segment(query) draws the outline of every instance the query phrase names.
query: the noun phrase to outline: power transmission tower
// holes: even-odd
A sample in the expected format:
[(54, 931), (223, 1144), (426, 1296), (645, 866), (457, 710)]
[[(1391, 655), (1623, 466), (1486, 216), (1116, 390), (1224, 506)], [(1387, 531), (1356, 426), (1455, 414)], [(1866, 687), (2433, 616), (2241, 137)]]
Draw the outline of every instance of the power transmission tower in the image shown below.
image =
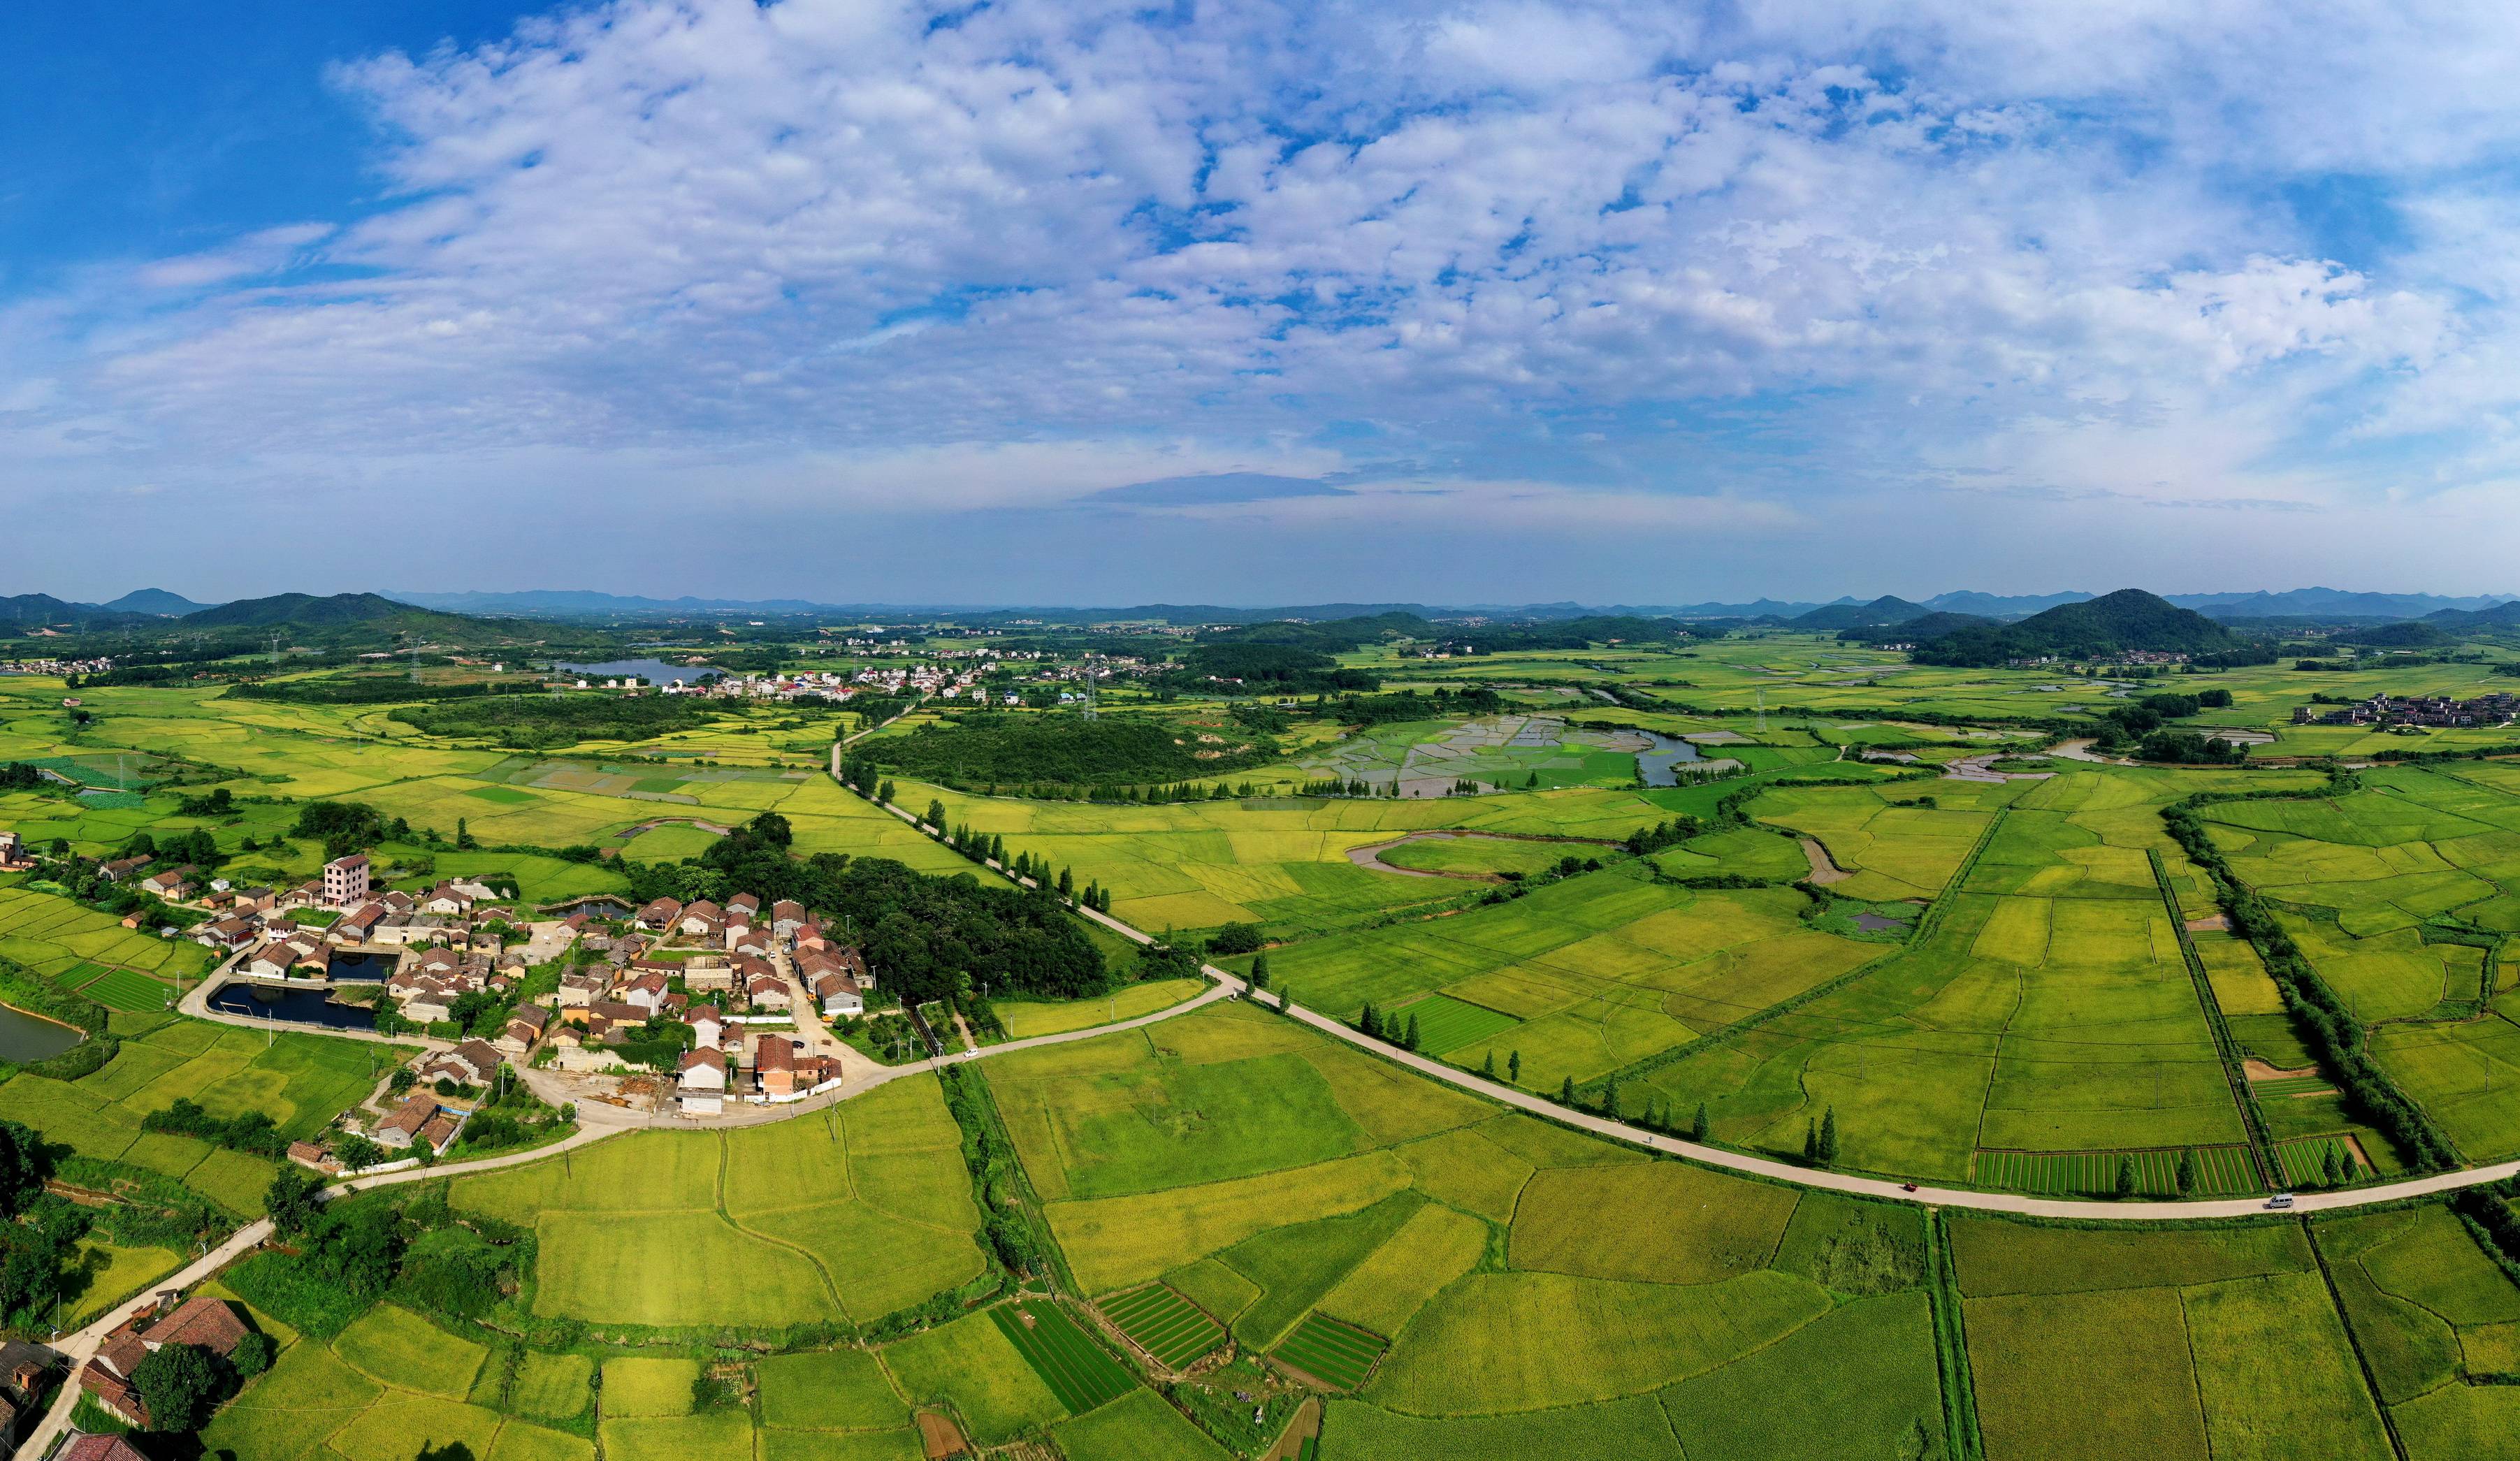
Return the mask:
[(272, 637), (271, 657), (271, 663), (276, 665), (280, 662), (282, 634), (275, 631)]
[(1758, 730), (1764, 734), (1768, 729), (1765, 706), (1765, 692), (1763, 687), (1756, 691), (1756, 700), (1758, 717), (1757, 724)]

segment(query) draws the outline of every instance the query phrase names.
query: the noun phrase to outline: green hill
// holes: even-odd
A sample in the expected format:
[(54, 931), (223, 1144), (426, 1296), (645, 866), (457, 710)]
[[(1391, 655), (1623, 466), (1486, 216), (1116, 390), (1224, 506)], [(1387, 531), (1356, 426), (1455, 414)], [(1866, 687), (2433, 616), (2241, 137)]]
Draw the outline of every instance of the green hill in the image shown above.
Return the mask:
[(1885, 595), (1868, 603), (1825, 605), (1788, 621), (1789, 627), (1799, 630), (1823, 632), (1896, 625), (1923, 617), (1931, 612), (1923, 606), (1896, 597)]
[(2194, 611), (2181, 608), (2149, 593), (2129, 588), (2079, 603), (2059, 605), (2010, 625), (1961, 628), (1919, 644), (1913, 655), (1919, 662), (1956, 666), (1988, 666), (2013, 659), (2052, 655), (2067, 659), (2095, 659), (2132, 651), (2212, 654), (2236, 648), (2241, 642), (2229, 630)]

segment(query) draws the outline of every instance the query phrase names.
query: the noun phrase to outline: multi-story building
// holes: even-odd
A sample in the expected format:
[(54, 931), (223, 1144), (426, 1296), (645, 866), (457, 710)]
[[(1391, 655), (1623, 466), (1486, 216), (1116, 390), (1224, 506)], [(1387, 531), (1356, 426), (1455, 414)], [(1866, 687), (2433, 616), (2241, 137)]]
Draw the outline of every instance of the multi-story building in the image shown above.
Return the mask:
[(370, 889), (370, 862), (365, 854), (354, 854), (326, 863), (323, 872), (325, 902), (335, 907), (347, 907), (365, 901)]

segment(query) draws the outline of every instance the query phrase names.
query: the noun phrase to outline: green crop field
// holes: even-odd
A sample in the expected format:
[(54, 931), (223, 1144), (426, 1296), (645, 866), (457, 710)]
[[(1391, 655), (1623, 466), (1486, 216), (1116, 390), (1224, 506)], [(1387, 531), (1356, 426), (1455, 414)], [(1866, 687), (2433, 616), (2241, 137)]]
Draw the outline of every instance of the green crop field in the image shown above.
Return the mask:
[[(642, 1133), (603, 1143), (582, 1154), (457, 1180), (451, 1196), (456, 1206), (534, 1227), (540, 1237), (536, 1312), (603, 1323), (665, 1327), (734, 1325), (769, 1329), (852, 1316), (873, 1320), (975, 1277), (983, 1264), (972, 1235), (977, 1222), (956, 1130), (929, 1078), (892, 1083), (859, 1101), (814, 1117), (718, 1133)], [(727, 1271), (745, 1271), (756, 1281), (741, 1289), (718, 1281)]]
[(176, 996), (176, 988), (157, 978), (129, 969), (119, 968), (98, 972), (98, 977), (82, 980), (84, 972), (96, 966), (83, 964), (72, 970), (63, 981), (89, 998), (113, 1010), (132, 1012), (160, 1010), (169, 1007)]
[(1001, 1331), (1071, 1415), (1082, 1415), (1125, 1394), (1136, 1382), (1130, 1372), (1090, 1338), (1057, 1303), (1023, 1302), (994, 1307), (989, 1312)]
[[(977, 1060), (968, 1129), (923, 1074), (759, 1125), (644, 1130), (408, 1191), (530, 1233), (519, 1283), (458, 1314), (416, 1260), (329, 1341), (259, 1314), (282, 1353), (201, 1437), (202, 1451), (294, 1461), (394, 1461), (455, 1445), (481, 1461), (900, 1459), (923, 1453), (914, 1411), (984, 1453), (1029, 1444), (1084, 1461), (1254, 1458), (1309, 1395), (1324, 1430), (1275, 1459), (2199, 1457), (2496, 1455), (2519, 1418), (2520, 1286), (2447, 1202), (2193, 1225), (2035, 1223), (1868, 1202), (1666, 1160), (1499, 1106), (1243, 1000), (1099, 1033), (1196, 997), (1204, 981), (1167, 978), (1078, 1002), (998, 1001), (1011, 1035), (1088, 1037)], [(1117, 916), (1189, 945), (1226, 922), (1261, 925), (1275, 984), (1320, 1014), (1417, 1020), (1420, 1054), (1685, 1129), (1702, 1105), (1717, 1142), (1792, 1162), (1832, 1114), (1843, 1171), (2060, 1197), (2108, 1195), (2130, 1157), (2138, 1194), (2166, 1197), (2186, 1155), (2199, 1198), (2325, 1185), (2328, 1153), (2353, 1150), (2364, 1180), (2409, 1166), (2316, 1057), (2261, 953), (2225, 927), (2216, 886), (2170, 836), (2163, 811), (2199, 792), (2271, 793), (2200, 806), (2208, 835), (2349, 1013), (2372, 1064), (2472, 1164), (2520, 1148), (2520, 760), (2379, 766), (2331, 784), (2323, 768), (2173, 769), (2021, 756), (2038, 737), (1959, 718), (2028, 718), (2161, 686), (2046, 671), (1941, 669), (1820, 637), (1763, 632), (1719, 641), (1431, 660), (1376, 644), (1344, 658), (1412, 686), (1530, 678), (1535, 713), (1339, 730), (1301, 713), (1248, 797), (1119, 806), (898, 785), (896, 793), (1110, 890)], [(297, 705), (189, 687), (100, 687), (98, 723), (68, 744), (55, 687), (0, 682), (0, 756), (151, 768), (129, 795), (0, 794), (0, 823), (96, 857), (140, 831), (209, 830), (242, 877), (303, 879), (322, 860), (281, 798), (338, 797), (511, 851), (379, 847), (398, 874), (512, 881), (532, 904), (629, 889), (635, 869), (556, 856), (591, 844), (638, 863), (693, 858), (759, 811), (788, 818), (798, 853), (844, 852), (960, 875), (971, 865), (823, 775), (826, 725), (735, 706), (651, 740), (526, 755), (415, 731), (377, 707)], [(210, 956), (13, 878), (0, 881), (0, 954), (113, 1009), (114, 1057), (79, 1080), (0, 1079), (0, 1111), (62, 1149), (179, 1179), (244, 1217), (258, 1212), (274, 1164), (139, 1127), (179, 1096), (309, 1135), (374, 1089), (394, 1052), (319, 1036), (227, 1030), (162, 1012)], [(2483, 731), (2398, 738), (2288, 724), (2302, 689), (2461, 689), (2492, 681), (2487, 662), (2314, 677), (2277, 665), (2193, 676), (2235, 698), (2201, 723), (2274, 732), (2263, 757), (2484, 743)], [(112, 1229), (79, 1238), (85, 1318), (163, 1279), (184, 1254)], [(1683, 736), (1744, 774), (1682, 787), (1641, 788), (1629, 730)], [(1511, 789), (1471, 796), (1300, 798), (1294, 785), (1330, 775), (1441, 793), (1458, 777)], [(177, 814), (222, 768), (246, 802), (223, 819)], [(1641, 858), (1621, 839), (1682, 813), (1701, 827)], [(1116, 712), (1222, 721), (1223, 702), (1145, 703)]]
[(2237, 1145), (2169, 1150), (2081, 1153), (1979, 1151), (1973, 1176), (1981, 1185), (2048, 1196), (2114, 1195), (2122, 1162), (2134, 1161), (2136, 1193), (2146, 1196), (2178, 1196), (2176, 1173), (2182, 1153), (2194, 1160), (2193, 1196), (2234, 1196), (2266, 1189), (2247, 1147)]
[(1418, 1022), (1420, 1050), (1439, 1055), (1471, 1043), (1492, 1041), (1521, 1022), (1516, 1017), (1437, 993), (1393, 1007), (1389, 1012), (1394, 1019)]
[(1130, 1341), (1163, 1366), (1178, 1370), (1213, 1350), (1224, 1338), (1224, 1327), (1173, 1288), (1158, 1284), (1100, 1302), (1099, 1307)]
[(1389, 1346), (1387, 1340), (1317, 1312), (1306, 1316), (1273, 1354), (1272, 1358), (1341, 1390), (1353, 1391), (1364, 1384), (1373, 1365)]

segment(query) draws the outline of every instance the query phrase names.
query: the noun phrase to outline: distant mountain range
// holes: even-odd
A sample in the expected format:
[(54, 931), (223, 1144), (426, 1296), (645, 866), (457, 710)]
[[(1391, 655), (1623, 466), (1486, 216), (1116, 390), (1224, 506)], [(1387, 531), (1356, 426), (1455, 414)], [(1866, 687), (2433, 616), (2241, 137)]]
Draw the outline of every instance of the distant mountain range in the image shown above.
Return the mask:
[[(829, 602), (800, 598), (652, 598), (587, 590), (506, 592), (420, 592), (316, 597), (291, 594), (245, 603), (289, 602), (285, 609), (241, 610), (244, 618), (200, 620), (205, 626), (253, 623), (342, 623), (343, 599), (402, 605), (400, 612), (424, 611), (477, 616), (585, 619), (740, 615), (831, 615), (877, 621), (950, 618), (966, 623), (1007, 625), (1029, 619), (1237, 625), (1294, 619), (1317, 622), (1405, 614), (1430, 619), (1483, 618), (1551, 621), (1601, 615), (1777, 623), (1819, 632), (1887, 627), (1931, 615), (1956, 615), (1993, 621), (2017, 621), (2096, 597), (2080, 591), (2009, 596), (1958, 590), (1916, 600), (1887, 595), (1868, 600), (1848, 596), (1824, 603), (1769, 598), (1667, 604), (1588, 604), (1575, 602), (1436, 605), (1414, 602), (1340, 602), (1261, 606), (1163, 603), (1109, 606)], [(2277, 592), (2159, 595), (2160, 601), (2221, 621), (2266, 621), (2265, 630), (2289, 622), (2377, 625), (2423, 618), (2448, 630), (2520, 626), (2520, 619), (2459, 621), (2452, 616), (2488, 614), (2520, 601), (2520, 595), (2451, 596), (2368, 593), (2311, 588)], [(132, 630), (194, 617), (218, 607), (152, 587), (101, 603), (71, 601), (39, 593), (0, 598), (0, 626)], [(252, 614), (273, 612), (318, 618), (252, 619)]]

